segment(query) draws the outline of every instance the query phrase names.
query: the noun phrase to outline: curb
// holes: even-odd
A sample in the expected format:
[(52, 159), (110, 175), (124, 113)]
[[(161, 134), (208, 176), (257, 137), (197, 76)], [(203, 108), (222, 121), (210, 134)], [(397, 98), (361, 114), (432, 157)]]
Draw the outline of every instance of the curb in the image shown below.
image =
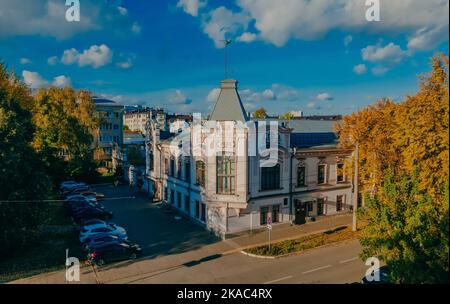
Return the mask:
[(280, 256), (265, 256), (252, 254), (248, 253), (243, 250), (239, 252), (242, 252), (240, 253), (246, 255), (250, 257), (264, 259), (275, 259), (279, 257), (282, 257)]

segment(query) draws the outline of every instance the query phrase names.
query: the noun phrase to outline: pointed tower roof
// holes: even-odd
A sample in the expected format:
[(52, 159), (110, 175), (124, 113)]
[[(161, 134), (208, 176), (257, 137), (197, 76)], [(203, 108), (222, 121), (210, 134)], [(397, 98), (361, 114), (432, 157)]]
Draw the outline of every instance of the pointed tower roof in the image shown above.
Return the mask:
[(237, 81), (232, 79), (221, 80), (221, 84), (220, 93), (218, 99), (210, 116), (209, 120), (222, 121), (240, 121), (245, 122), (248, 120), (247, 115), (244, 108), (237, 90)]

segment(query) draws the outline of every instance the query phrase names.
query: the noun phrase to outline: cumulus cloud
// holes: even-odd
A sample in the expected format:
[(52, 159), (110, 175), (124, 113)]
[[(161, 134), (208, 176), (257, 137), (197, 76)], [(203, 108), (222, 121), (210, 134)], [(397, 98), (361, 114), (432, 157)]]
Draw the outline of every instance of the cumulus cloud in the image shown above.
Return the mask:
[(325, 93), (321, 93), (317, 95), (316, 99), (320, 101), (329, 101), (334, 99), (329, 93), (323, 92)]
[(70, 78), (63, 75), (62, 75), (54, 78), (52, 85), (57, 87), (61, 87), (70, 86), (72, 85), (71, 80)]
[(136, 22), (134, 22), (131, 28), (131, 31), (135, 34), (139, 34), (141, 31), (141, 26)]
[(50, 65), (56, 65), (58, 61), (58, 57), (56, 56), (51, 56), (53, 57), (49, 57), (47, 60), (47, 63)]
[(23, 65), (31, 64), (31, 60), (27, 58), (21, 58), (20, 60), (20, 64)]
[(269, 89), (267, 89), (263, 91), (262, 94), (263, 97), (268, 100), (272, 100), (276, 99), (276, 96), (273, 90)]
[(212, 102), (217, 102), (220, 92), (220, 88), (215, 88), (211, 90), (207, 96), (206, 100), (209, 102), (214, 103)]
[(253, 33), (249, 32), (244, 32), (242, 35), (237, 38), (237, 41), (249, 43), (255, 41), (257, 39), (257, 35)]
[(26, 84), (32, 89), (36, 89), (47, 86), (49, 84), (48, 81), (43, 78), (39, 73), (25, 70), (22, 73), (23, 78), (25, 83)]
[(170, 104), (175, 105), (184, 105), (191, 104), (192, 102), (192, 100), (186, 97), (186, 95), (180, 90), (175, 90), (175, 92), (174, 92), (167, 97), (167, 100)]
[(385, 46), (381, 46), (380, 44), (376, 45), (370, 45), (365, 48), (361, 50), (363, 60), (375, 63), (398, 64), (407, 56), (407, 52), (401, 49), (401, 47), (391, 42)]
[(235, 36), (237, 33), (242, 32), (247, 30), (250, 18), (247, 14), (243, 13), (235, 13), (222, 6), (208, 13), (205, 17), (202, 24), (203, 30), (214, 42), (216, 48), (223, 48), (224, 44), (223, 40), (227, 39), (231, 36)]
[(87, 66), (91, 66), (96, 69), (111, 63), (113, 55), (113, 53), (107, 45), (103, 44), (99, 46), (97, 45), (92, 45), (89, 49), (85, 50), (81, 53), (77, 50), (73, 48), (71, 49), (65, 50), (60, 61), (64, 64), (69, 65), (76, 63), (81, 67)]
[[(100, 31), (115, 32), (121, 29), (128, 28), (132, 23), (128, 15), (124, 15), (125, 8), (119, 9), (117, 5), (109, 1), (87, 0), (81, 1), (81, 17), (79, 22), (67, 22), (65, 15), (67, 8), (64, 0), (39, 0), (27, 1), (25, 6), (23, 1), (11, 0), (2, 0), (0, 7), (0, 38), (5, 37), (29, 35), (37, 35), (54, 37), (58, 39), (67, 39), (72, 37), (77, 34), (92, 31)], [(120, 29), (111, 31), (111, 28)]]
[(355, 66), (354, 66), (353, 70), (355, 74), (361, 75), (365, 73), (366, 73), (367, 69), (367, 68), (365, 64), (359, 64)]
[(122, 16), (126, 16), (128, 13), (128, 11), (125, 7), (119, 6), (117, 8), (119, 12)]
[(176, 4), (178, 8), (182, 8), (186, 13), (192, 16), (197, 17), (200, 9), (206, 6), (207, 2), (206, 0), (205, 1), (195, 0), (178, 0), (180, 1)]
[(122, 69), (129, 69), (133, 67), (134, 63), (136, 57), (135, 54), (120, 54), (121, 59), (120, 60), (120, 61), (116, 63), (116, 66)]

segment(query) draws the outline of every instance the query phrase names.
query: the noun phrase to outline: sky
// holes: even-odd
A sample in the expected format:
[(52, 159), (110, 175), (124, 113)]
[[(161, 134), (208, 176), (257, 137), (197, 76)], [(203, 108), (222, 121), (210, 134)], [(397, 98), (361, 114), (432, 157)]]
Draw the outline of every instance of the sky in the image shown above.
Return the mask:
[(0, 0), (0, 59), (32, 88), (70, 85), (77, 89), (88, 89), (96, 95), (112, 99), (125, 105), (161, 106), (172, 112), (185, 113), (200, 112), (208, 115), (217, 99), (220, 81), (225, 78), (225, 58), (224, 39), (233, 40), (228, 47), (229, 78), (238, 79), (241, 98), (247, 111), (253, 111), (262, 105), (270, 114), (280, 114), (290, 111), (302, 111), (307, 115), (347, 114), (362, 108), (384, 97), (399, 101), (417, 92), (418, 76), (430, 70), (430, 57), (439, 52), (448, 53), (449, 17), (449, 0), (380, 0), (380, 22), (366, 20), (366, 11), (373, 6), (366, 6), (365, 0), (176, 0), (158, 1), (136, 0), (80, 0), (80, 22), (68, 22), (65, 17), (68, 7), (65, 0)]

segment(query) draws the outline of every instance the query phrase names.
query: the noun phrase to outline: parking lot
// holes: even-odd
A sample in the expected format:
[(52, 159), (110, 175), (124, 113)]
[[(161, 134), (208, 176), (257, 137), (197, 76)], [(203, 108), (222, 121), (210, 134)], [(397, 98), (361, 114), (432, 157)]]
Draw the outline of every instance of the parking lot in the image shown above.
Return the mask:
[(152, 258), (165, 255), (180, 253), (197, 249), (205, 245), (219, 241), (219, 239), (199, 226), (186, 219), (178, 220), (175, 219), (175, 214), (169, 214), (164, 212), (149, 200), (146, 194), (137, 190), (137, 188), (130, 188), (126, 186), (115, 187), (109, 185), (105, 186), (96, 186), (92, 187), (93, 191), (99, 192), (104, 194), (106, 199), (102, 202), (106, 209), (110, 210), (114, 213), (114, 217), (110, 221), (125, 228), (128, 232), (129, 241), (137, 243), (143, 248), (143, 257)]

